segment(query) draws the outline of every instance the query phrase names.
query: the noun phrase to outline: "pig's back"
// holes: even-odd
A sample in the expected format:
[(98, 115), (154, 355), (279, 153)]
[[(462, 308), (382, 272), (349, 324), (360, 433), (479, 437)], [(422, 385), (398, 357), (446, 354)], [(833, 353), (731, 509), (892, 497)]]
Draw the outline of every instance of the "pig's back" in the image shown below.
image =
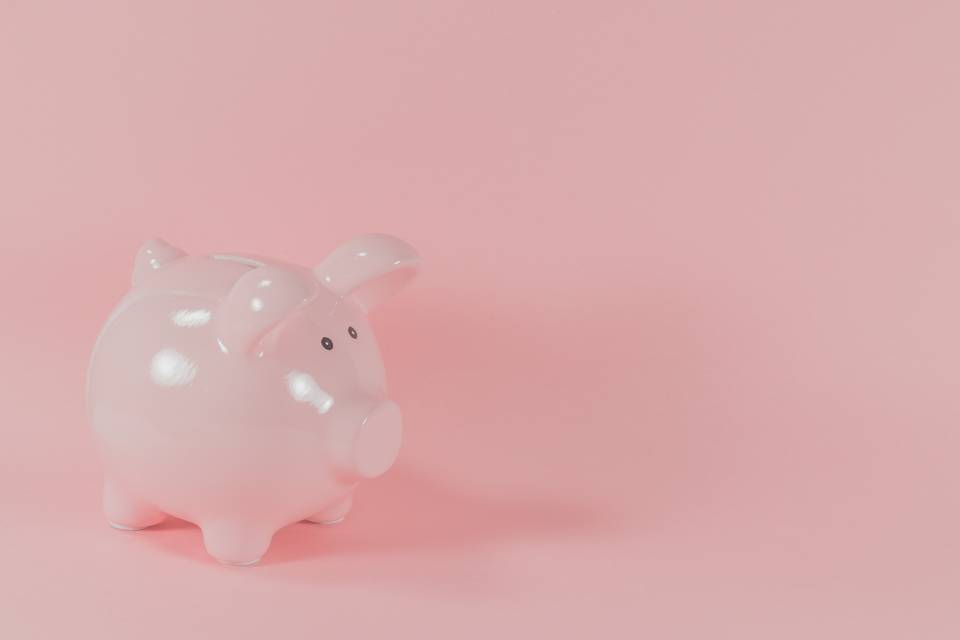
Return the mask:
[[(135, 413), (146, 406), (158, 410), (161, 403), (176, 407), (189, 389), (192, 394), (216, 391), (204, 388), (214, 369), (223, 367), (222, 354), (215, 333), (217, 307), (237, 280), (256, 265), (252, 260), (186, 256), (146, 276), (123, 298), (106, 323), (94, 347), (87, 378), (87, 404), (92, 416), (97, 409)], [(202, 367), (205, 375), (199, 376)]]

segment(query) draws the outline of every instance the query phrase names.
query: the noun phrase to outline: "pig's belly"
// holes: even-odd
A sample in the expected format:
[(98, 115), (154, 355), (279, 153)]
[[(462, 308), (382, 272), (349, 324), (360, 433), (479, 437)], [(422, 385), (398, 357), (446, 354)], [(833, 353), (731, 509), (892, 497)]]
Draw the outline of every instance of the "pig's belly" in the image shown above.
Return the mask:
[(116, 318), (100, 338), (89, 371), (88, 403), (91, 417), (109, 476), (126, 490), (170, 514), (195, 522), (217, 517), (295, 519), (319, 511), (349, 489), (330, 473), (318, 431), (299, 425), (286, 414), (290, 403), (280, 385), (264, 385), (263, 380), (282, 371), (269, 372), (269, 363), (243, 367), (222, 353), (210, 326), (195, 326), (172, 332), (163, 324), (175, 308), (192, 308), (186, 304), (147, 300)]
[(265, 520), (281, 524), (303, 518), (334, 502), (350, 489), (331, 474), (325, 461), (317, 454), (317, 434), (289, 429), (265, 430), (262, 425), (232, 424), (226, 425), (214, 420), (201, 423), (185, 420), (172, 430), (153, 423), (142, 415), (113, 414), (108, 409), (94, 418), (108, 477), (133, 495), (172, 515), (194, 522), (202, 522), (217, 518)]

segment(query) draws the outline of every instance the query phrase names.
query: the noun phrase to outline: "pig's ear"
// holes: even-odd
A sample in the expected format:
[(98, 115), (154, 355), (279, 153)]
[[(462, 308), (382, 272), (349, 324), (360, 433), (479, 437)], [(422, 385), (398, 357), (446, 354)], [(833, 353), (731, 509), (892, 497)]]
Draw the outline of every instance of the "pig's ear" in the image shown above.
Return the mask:
[(173, 246), (161, 239), (157, 238), (145, 242), (140, 248), (134, 262), (134, 268), (132, 276), (132, 283), (135, 287), (140, 284), (152, 273), (162, 268), (171, 262), (186, 255), (183, 251)]
[(327, 287), (342, 297), (349, 296), (368, 311), (392, 295), (410, 281), (419, 268), (420, 257), (414, 248), (400, 239), (384, 234), (367, 234), (356, 237), (337, 248), (314, 268), (315, 275)]
[(288, 270), (272, 266), (263, 266), (251, 270), (238, 279), (224, 300), (220, 303), (217, 313), (217, 336), (229, 352), (252, 352), (262, 337), (315, 293), (315, 286), (307, 282), (309, 275), (305, 278)]

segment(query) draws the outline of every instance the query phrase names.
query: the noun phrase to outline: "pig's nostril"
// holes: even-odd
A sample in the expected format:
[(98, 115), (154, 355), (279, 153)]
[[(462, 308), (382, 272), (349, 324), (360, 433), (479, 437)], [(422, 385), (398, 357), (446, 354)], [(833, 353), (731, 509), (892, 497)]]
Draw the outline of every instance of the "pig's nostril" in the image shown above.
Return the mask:
[(363, 422), (354, 442), (354, 462), (357, 472), (364, 477), (371, 478), (381, 475), (391, 467), (398, 454), (402, 437), (402, 423), (399, 408), (390, 401), (381, 404), (371, 412)]

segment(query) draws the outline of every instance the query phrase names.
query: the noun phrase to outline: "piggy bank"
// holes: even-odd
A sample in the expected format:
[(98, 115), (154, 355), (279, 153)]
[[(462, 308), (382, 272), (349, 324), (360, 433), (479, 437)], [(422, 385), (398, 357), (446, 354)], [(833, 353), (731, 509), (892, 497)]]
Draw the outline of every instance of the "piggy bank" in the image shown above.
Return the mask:
[(330, 525), (341, 520), (350, 509), (354, 489), (361, 480), (381, 476), (394, 462), (402, 439), (401, 413), (387, 397), (384, 368), (366, 313), (402, 287), (416, 273), (420, 259), (413, 247), (391, 236), (370, 233), (346, 242), (312, 269), (247, 255), (190, 256), (159, 239), (145, 243), (136, 257), (130, 291), (108, 319), (94, 347), (87, 378), (87, 407), (105, 467), (103, 505), (108, 522), (117, 529), (139, 530), (161, 522), (168, 514), (198, 524), (208, 553), (223, 563), (246, 565), (260, 560), (278, 528), (302, 520)]

